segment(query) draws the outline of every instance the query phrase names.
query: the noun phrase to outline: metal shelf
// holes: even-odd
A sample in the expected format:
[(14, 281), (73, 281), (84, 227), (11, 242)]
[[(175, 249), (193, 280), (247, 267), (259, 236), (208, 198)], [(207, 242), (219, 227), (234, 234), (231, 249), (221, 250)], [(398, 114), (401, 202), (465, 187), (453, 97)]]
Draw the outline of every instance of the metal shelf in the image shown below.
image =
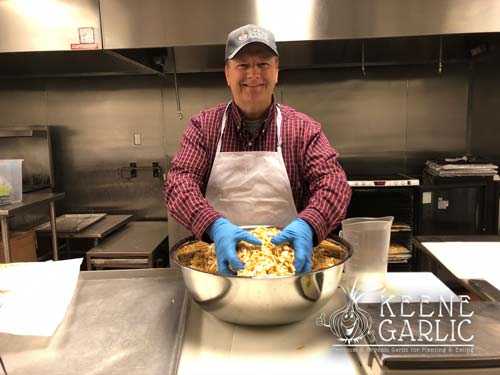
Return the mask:
[(12, 216), (14, 213), (40, 204), (52, 202), (66, 198), (65, 197), (65, 193), (54, 193), (49, 189), (46, 189), (38, 191), (23, 194), (23, 201), (6, 205), (0, 206), (0, 216)]
[(58, 260), (57, 235), (55, 221), (55, 206), (54, 202), (65, 198), (65, 193), (55, 193), (48, 189), (38, 191), (24, 194), (23, 195), (23, 201), (2, 206), (0, 206), (0, 226), (2, 234), (3, 248), (4, 259), (7, 264), (11, 262), (10, 252), (9, 231), (7, 218), (15, 213), (39, 205), (49, 203), (50, 209), (50, 217), (52, 236), (53, 256), (54, 260)]

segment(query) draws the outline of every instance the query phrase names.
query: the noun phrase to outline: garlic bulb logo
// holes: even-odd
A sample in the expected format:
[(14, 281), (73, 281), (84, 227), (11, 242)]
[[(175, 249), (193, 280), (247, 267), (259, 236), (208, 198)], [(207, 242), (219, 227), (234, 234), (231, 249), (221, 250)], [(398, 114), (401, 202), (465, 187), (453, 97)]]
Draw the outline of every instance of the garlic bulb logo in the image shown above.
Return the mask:
[(316, 321), (316, 326), (321, 326), (328, 327), (332, 333), (338, 337), (338, 340), (348, 345), (359, 342), (363, 337), (369, 333), (372, 323), (372, 319), (369, 313), (358, 306), (358, 302), (363, 294), (356, 289), (354, 284), (350, 292), (348, 292), (341, 286), (347, 298), (345, 305), (341, 308), (333, 312), (330, 316), (327, 324), (325, 317), (327, 316), (323, 312)]

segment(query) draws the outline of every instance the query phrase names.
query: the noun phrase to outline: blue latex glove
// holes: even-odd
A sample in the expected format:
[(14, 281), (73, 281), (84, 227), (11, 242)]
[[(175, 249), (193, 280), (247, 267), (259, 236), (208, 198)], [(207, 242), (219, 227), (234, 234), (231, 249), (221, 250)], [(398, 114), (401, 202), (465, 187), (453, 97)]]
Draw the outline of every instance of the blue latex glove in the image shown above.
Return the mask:
[(312, 227), (304, 219), (297, 218), (282, 230), (280, 234), (279, 234), (270, 241), (275, 245), (280, 245), (286, 242), (290, 243), (293, 246), (295, 255), (294, 265), (296, 273), (306, 273), (311, 271), (311, 258), (313, 246), (313, 238), (314, 232)]
[(231, 223), (231, 222), (224, 218), (218, 218), (208, 228), (207, 233), (214, 242), (218, 265), (218, 273), (224, 275), (231, 275), (235, 274), (229, 269), (229, 263), (236, 271), (243, 269), (244, 265), (238, 257), (236, 253), (237, 244), (241, 241), (245, 241), (251, 244), (262, 246), (262, 242), (257, 238), (248, 232)]

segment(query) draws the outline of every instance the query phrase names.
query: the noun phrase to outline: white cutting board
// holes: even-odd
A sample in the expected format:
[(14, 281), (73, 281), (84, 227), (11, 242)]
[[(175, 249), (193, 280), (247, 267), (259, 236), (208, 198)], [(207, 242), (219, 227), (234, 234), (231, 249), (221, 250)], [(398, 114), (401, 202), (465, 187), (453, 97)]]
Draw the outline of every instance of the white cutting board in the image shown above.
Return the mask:
[(500, 242), (423, 242), (422, 244), (451, 272), (459, 279), (484, 279), (500, 290)]

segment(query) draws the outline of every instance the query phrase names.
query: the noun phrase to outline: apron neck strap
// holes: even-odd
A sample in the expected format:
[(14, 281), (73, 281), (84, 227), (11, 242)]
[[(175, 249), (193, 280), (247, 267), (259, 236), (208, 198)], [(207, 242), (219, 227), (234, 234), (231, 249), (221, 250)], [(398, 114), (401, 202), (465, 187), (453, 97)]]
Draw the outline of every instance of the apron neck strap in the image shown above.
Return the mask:
[[(282, 119), (280, 107), (278, 103), (276, 105), (276, 109), (277, 115), (276, 115), (277, 137), (277, 151), (281, 153), (281, 127)], [(218, 142), (217, 147), (216, 153), (219, 153), (221, 148), (222, 139), (223, 133), (224, 132), (227, 121), (227, 113), (228, 109), (232, 103), (232, 101), (230, 101), (227, 105), (224, 112), (222, 120), (221, 131), (220, 137)]]
[(277, 112), (276, 116), (277, 136), (277, 152), (281, 152), (281, 143), (282, 145), (281, 130), (282, 121), (281, 110), (279, 104), (276, 104), (276, 112)]

